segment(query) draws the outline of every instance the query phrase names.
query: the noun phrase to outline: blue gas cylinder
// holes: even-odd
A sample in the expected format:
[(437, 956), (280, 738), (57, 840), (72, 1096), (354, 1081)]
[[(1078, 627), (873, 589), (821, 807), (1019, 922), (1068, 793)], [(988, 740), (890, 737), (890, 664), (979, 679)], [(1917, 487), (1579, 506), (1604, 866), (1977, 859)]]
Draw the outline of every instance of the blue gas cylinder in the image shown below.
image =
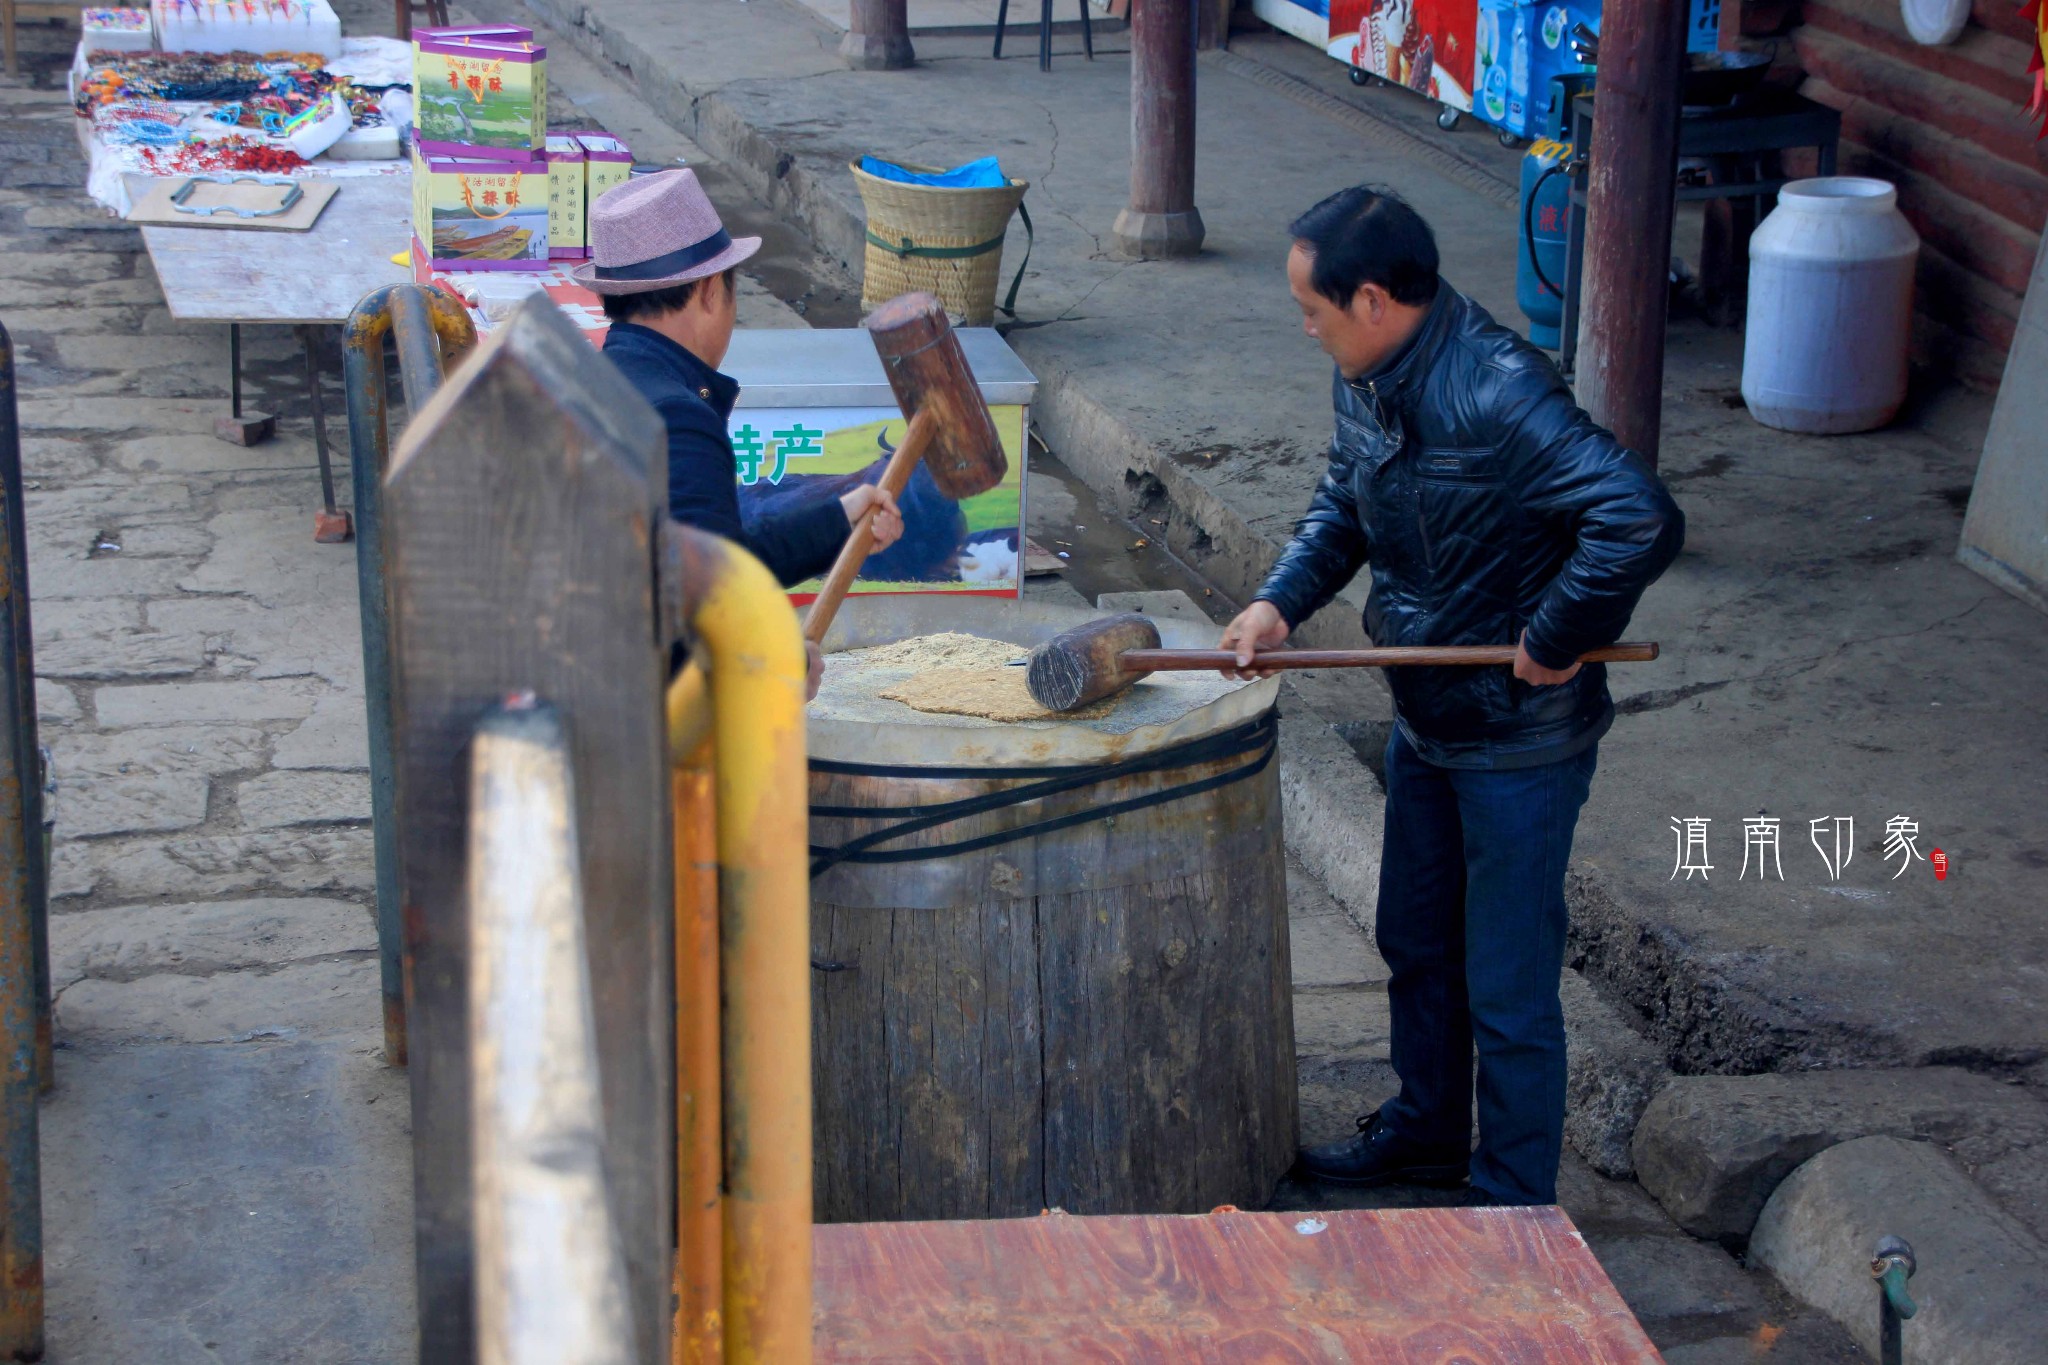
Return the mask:
[(1539, 346), (1556, 350), (1560, 345), (1564, 279), (1567, 254), (1567, 218), (1570, 177), (1565, 168), (1572, 151), (1569, 144), (1544, 138), (1531, 144), (1521, 162), (1518, 230), (1517, 303), (1529, 321), (1529, 339)]

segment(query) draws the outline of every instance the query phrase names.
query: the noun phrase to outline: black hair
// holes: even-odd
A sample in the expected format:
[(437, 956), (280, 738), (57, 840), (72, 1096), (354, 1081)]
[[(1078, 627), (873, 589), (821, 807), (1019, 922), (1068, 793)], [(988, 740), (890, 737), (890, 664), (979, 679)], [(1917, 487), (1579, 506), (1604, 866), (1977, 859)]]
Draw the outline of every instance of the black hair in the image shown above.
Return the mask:
[(1340, 307), (1349, 307), (1359, 287), (1367, 283), (1381, 285), (1397, 303), (1414, 306), (1432, 302), (1438, 288), (1439, 254), (1432, 230), (1414, 208), (1390, 190), (1361, 184), (1335, 192), (1296, 218), (1289, 226), (1289, 233), (1312, 257), (1311, 283), (1316, 291)]
[[(630, 322), (644, 316), (655, 316), (686, 307), (710, 276), (654, 290), (623, 294), (606, 294), (601, 296), (604, 314), (610, 322)], [(729, 267), (719, 274), (729, 292), (735, 288), (736, 267)]]

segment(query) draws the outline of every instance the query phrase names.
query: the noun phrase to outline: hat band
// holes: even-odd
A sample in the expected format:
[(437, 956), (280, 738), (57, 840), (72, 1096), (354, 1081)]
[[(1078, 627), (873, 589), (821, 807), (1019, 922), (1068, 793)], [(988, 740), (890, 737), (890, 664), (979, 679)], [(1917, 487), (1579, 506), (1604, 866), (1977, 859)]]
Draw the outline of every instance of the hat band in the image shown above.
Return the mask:
[(595, 277), (610, 281), (640, 281), (660, 279), (681, 273), (721, 254), (733, 245), (730, 234), (722, 227), (710, 237), (696, 243), (642, 262), (619, 266), (596, 265), (592, 270)]

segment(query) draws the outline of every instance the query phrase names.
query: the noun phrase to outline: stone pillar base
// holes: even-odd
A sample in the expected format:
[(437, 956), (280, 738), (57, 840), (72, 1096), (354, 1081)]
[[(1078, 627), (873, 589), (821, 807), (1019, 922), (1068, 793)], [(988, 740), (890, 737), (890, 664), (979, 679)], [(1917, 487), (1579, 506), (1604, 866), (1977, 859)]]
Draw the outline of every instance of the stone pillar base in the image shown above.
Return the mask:
[(913, 47), (907, 35), (884, 36), (863, 34), (849, 31), (842, 41), (839, 52), (852, 70), (897, 70), (911, 67), (915, 60)]
[(1198, 209), (1164, 213), (1140, 212), (1127, 207), (1119, 212), (1113, 226), (1112, 239), (1120, 255), (1137, 259), (1152, 259), (1186, 257), (1198, 254), (1205, 236), (1205, 228)]

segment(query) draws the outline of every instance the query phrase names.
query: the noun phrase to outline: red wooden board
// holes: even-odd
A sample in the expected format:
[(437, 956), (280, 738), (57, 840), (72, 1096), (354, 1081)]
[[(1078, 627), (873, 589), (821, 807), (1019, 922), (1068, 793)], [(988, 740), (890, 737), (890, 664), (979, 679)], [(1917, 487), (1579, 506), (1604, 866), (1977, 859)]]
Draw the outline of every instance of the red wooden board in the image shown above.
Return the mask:
[(1223, 1365), (1326, 1365), (1568, 1365), (1662, 1360), (1567, 1217), (1556, 1207), (1537, 1208), (1210, 1214), (1206, 1216), (1044, 1217), (1014, 1220), (822, 1225), (815, 1228), (817, 1361), (822, 1365), (1053, 1365)]

